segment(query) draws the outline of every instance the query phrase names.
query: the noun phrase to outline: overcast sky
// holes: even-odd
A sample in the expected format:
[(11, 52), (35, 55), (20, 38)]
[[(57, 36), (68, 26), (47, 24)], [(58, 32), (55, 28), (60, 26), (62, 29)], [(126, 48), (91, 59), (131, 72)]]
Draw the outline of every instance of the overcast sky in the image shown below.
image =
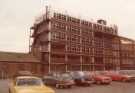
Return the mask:
[(114, 24), (118, 25), (119, 31), (119, 35), (120, 35), (133, 39), (135, 39), (135, 0), (47, 0), (0, 0), (0, 51), (5, 51), (24, 52), (28, 52), (29, 40), (29, 29), (32, 25), (34, 21), (34, 19), (42, 13), (44, 9), (44, 6), (49, 4), (53, 10), (59, 11), (62, 12), (67, 13), (74, 16), (82, 18), (82, 19), (95, 20), (95, 21), (100, 18), (107, 20), (108, 24)]

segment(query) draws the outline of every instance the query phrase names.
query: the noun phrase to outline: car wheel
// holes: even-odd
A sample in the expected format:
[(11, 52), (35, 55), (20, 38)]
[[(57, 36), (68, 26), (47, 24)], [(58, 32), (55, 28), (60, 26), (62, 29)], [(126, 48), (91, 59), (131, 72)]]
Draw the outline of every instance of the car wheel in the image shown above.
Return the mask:
[(124, 78), (123, 77), (122, 82), (126, 82), (127, 80), (128, 79)]
[(91, 86), (91, 83), (89, 83), (88, 86)]
[(101, 84), (101, 81), (99, 81), (95, 82), (99, 85)]
[(60, 85), (59, 86), (60, 89), (64, 88), (64, 86)]
[(86, 83), (86, 86), (90, 86), (90, 84), (88, 83)]
[(110, 85), (112, 83), (109, 82), (107, 83), (104, 84), (106, 85)]
[(66, 88), (71, 88), (71, 86), (69, 85), (67, 85)]
[(73, 86), (69, 85), (68, 84), (68, 88), (71, 88)]
[(63, 88), (67, 88), (67, 85), (63, 85)]

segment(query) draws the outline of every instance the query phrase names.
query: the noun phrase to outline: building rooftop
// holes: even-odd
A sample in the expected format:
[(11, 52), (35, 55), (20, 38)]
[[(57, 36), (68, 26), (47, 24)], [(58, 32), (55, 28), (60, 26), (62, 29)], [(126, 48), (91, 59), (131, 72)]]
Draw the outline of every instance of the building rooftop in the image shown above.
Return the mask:
[(13, 62), (41, 62), (31, 54), (27, 53), (22, 53), (8, 52), (1, 52), (0, 50), (0, 61), (4, 61)]

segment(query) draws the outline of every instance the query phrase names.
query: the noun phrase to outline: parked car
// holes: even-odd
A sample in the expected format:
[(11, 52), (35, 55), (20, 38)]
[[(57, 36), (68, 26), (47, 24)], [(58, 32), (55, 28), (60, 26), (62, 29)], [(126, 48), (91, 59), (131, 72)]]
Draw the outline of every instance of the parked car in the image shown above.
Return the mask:
[(96, 72), (91, 72), (92, 75), (96, 84), (110, 84), (112, 80), (111, 78), (102, 74), (102, 72), (98, 71), (94, 71)]
[(44, 84), (46, 85), (53, 86), (57, 86), (55, 85), (59, 83), (59, 81), (56, 77), (52, 76), (44, 76), (43, 79)]
[(126, 72), (118, 71), (106, 71), (105, 70), (104, 75), (111, 77), (113, 81), (120, 81), (125, 82), (132, 81), (133, 78), (134, 80), (134, 77), (125, 73)]
[(81, 71), (74, 71), (69, 73), (71, 74), (71, 75), (74, 80), (76, 85), (90, 86), (93, 82), (93, 79), (90, 77), (86, 75), (87, 74)]
[(15, 78), (15, 79), (10, 82), (9, 89), (9, 93), (55, 93), (54, 90), (49, 87), (45, 86), (42, 81), (41, 78), (40, 78), (33, 76), (19, 76)]
[(135, 81), (135, 71), (133, 70), (121, 70), (120, 69), (119, 74), (123, 75), (124, 78), (123, 79), (124, 83), (125, 82), (128, 81), (126, 82), (131, 82)]
[(61, 73), (57, 74), (59, 73), (52, 75), (44, 76), (43, 80), (46, 85), (55, 86), (57, 88), (71, 88), (74, 84), (74, 82), (72, 78), (68, 73), (64, 73), (60, 74)]
[(89, 71), (83, 71), (84, 75), (84, 79), (87, 81), (92, 81), (90, 82), (94, 83), (94, 81), (93, 77)]

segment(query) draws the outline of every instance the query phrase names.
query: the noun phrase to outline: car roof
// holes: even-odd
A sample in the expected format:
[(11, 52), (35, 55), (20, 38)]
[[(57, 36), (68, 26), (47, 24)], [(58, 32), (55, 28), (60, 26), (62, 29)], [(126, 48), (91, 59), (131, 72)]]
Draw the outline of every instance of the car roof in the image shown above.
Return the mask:
[(43, 77), (44, 79), (49, 78), (57, 78), (53, 76), (45, 76)]
[(28, 78), (40, 79), (39, 77), (33, 76), (19, 76), (15, 78), (18, 79), (30, 79)]

